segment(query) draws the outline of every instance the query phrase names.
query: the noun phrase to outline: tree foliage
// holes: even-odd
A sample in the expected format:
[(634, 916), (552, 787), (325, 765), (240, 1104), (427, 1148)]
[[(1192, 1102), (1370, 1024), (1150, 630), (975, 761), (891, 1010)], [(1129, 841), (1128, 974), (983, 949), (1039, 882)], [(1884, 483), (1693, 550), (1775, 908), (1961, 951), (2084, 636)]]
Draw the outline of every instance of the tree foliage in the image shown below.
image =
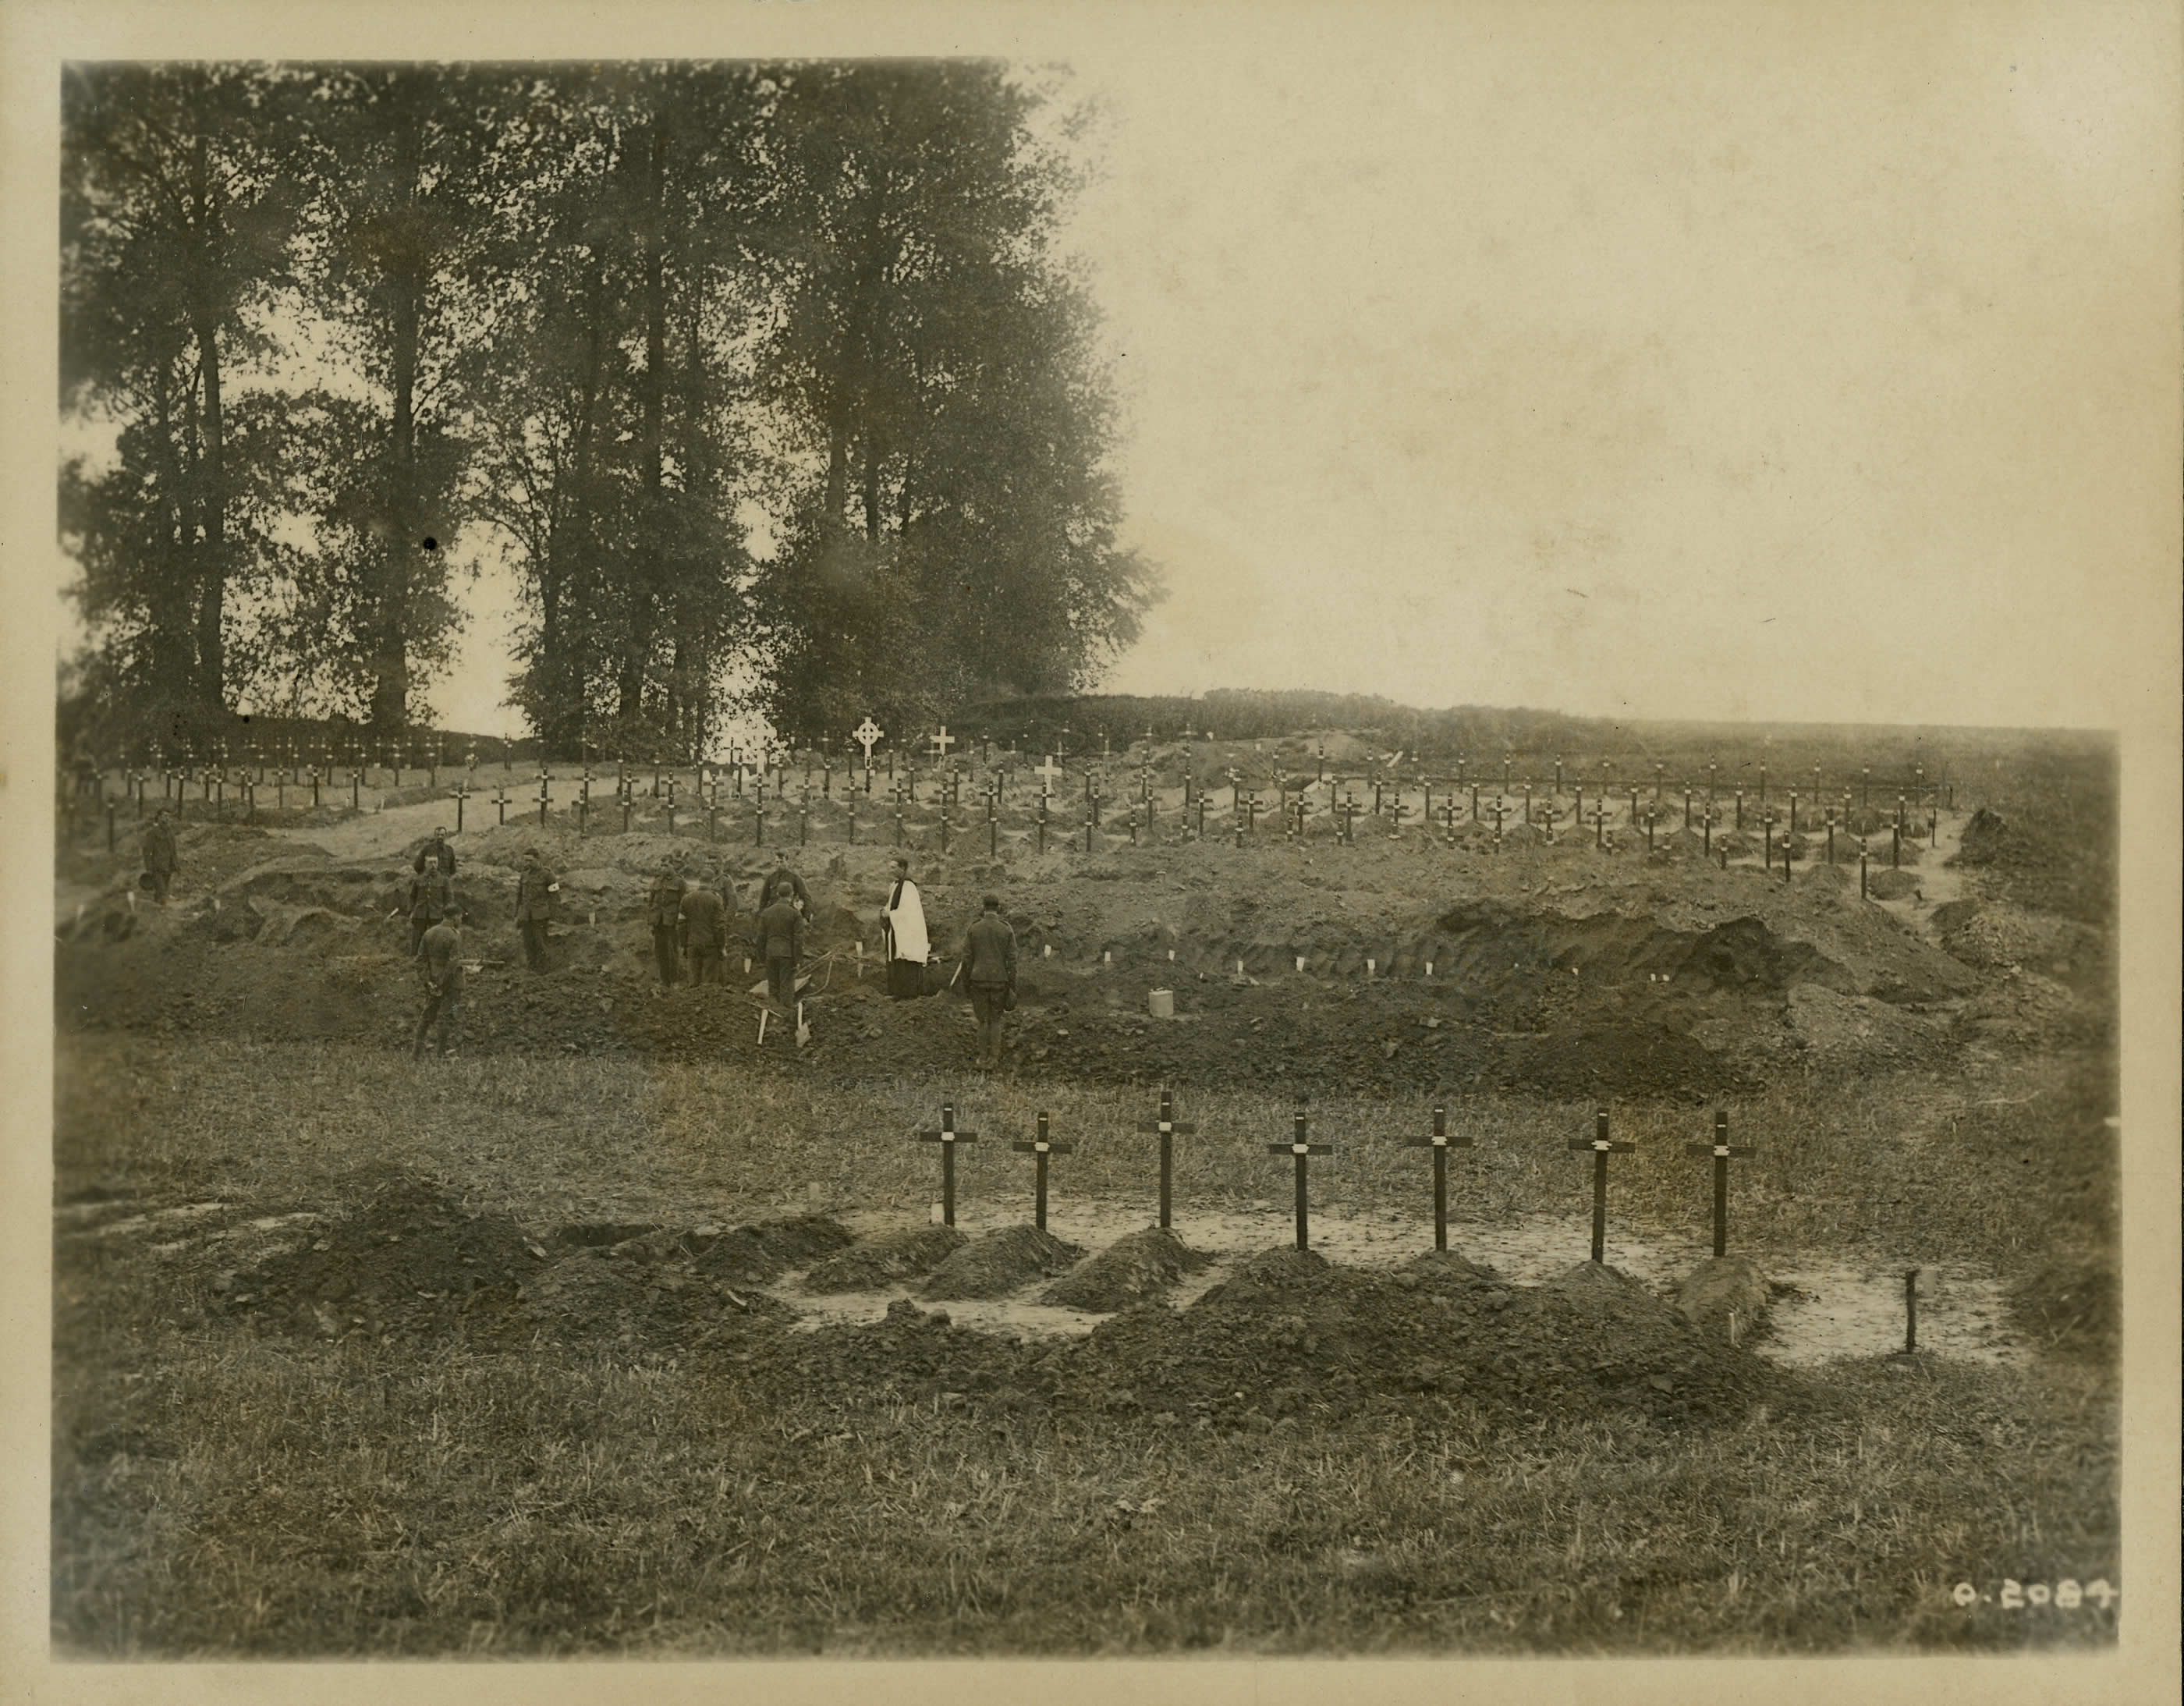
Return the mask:
[(62, 528), (99, 662), (82, 680), (165, 717), (214, 722), (240, 696), (291, 712), (356, 715), (390, 736), (416, 718), (462, 622), (459, 563), (499, 557), (516, 575), (526, 614), (510, 690), (546, 749), (705, 753), (732, 704), (797, 733), (838, 732), (861, 716), (940, 714), (975, 698), (1083, 690), (1128, 641), (1158, 587), (1150, 568), (1116, 544), (1112, 405), (1089, 297), (1055, 256), (1056, 228), (1077, 182), (1045, 98), (1001, 65), (982, 62), (771, 64), (689, 63), (584, 66), (80, 67), (71, 73), (64, 152), (64, 407), (113, 428), (114, 456), (63, 470)]

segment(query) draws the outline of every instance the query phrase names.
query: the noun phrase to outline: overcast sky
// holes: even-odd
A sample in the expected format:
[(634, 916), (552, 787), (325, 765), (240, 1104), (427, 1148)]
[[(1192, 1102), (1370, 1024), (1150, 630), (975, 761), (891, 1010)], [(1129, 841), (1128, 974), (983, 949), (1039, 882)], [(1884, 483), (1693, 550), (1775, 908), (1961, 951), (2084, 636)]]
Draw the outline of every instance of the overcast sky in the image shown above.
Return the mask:
[[(1172, 594), (1106, 684), (1117, 692), (1296, 686), (1372, 692), (1422, 705), (1518, 704), (1598, 715), (2114, 725), (2127, 716), (2108, 661), (2173, 581), (2176, 159), (2172, 79), (2146, 66), (2170, 36), (2091, 3), (2070, 8), (1525, 6), (1110, 9), (1071, 28), (889, 38), (1067, 59), (1077, 91), (1106, 103), (1105, 176), (1079, 207), (1068, 237), (1093, 270), (1129, 416), (1119, 466), (1132, 542), (1163, 567)], [(482, 582), (455, 675), (432, 693), (445, 722), (502, 728), (512, 588), (496, 574)]]

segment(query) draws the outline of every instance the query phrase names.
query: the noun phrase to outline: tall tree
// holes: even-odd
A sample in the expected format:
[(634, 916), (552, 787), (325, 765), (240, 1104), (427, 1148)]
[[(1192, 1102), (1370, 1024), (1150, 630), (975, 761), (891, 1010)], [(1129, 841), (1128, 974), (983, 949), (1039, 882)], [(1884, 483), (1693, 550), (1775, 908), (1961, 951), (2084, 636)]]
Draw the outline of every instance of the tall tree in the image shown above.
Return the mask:
[(1130, 637), (1157, 586), (1147, 566), (1114, 546), (1117, 494), (1101, 471), (1112, 426), (1107, 385), (1094, 356), (1092, 307), (1051, 252), (1056, 220), (1073, 185), (1067, 168), (1034, 137), (1039, 95), (994, 63), (802, 67), (790, 80), (782, 120), (787, 309), (766, 365), (793, 465), (783, 548), (760, 576), (755, 594), (768, 631), (759, 700), (777, 722), (814, 731), (870, 705), (913, 716), (945, 708), (980, 690), (1043, 691), (1080, 683)]
[(448, 594), (448, 560), (461, 516), (466, 443), (458, 431), (493, 313), (493, 293), (510, 268), (504, 218), (527, 164), (504, 147), (527, 91), (521, 75), (491, 68), (405, 65), (322, 69), (310, 73), (315, 140), (309, 281), (318, 305), (345, 333), (347, 347), (370, 384), (382, 429), (368, 451), (373, 488), (373, 568), (355, 638), (369, 663), (369, 721), (381, 731), (398, 731), (411, 719), (413, 689), (445, 650), (446, 628), (460, 613)]
[(230, 589), (239, 577), (262, 572), (268, 544), (264, 532), (238, 534), (237, 508), (253, 476), (234, 465), (231, 376), (270, 348), (259, 314), (286, 284), (287, 248), (298, 217), (283, 78), (270, 68), (204, 65), (71, 66), (64, 82), (61, 374), (64, 407), (116, 425), (118, 468), (101, 477), (77, 465), (68, 471), (64, 516), (87, 567), (77, 594), (86, 619), (117, 651), (120, 679), (146, 690), (168, 724), (216, 719), (231, 694), (227, 659)]

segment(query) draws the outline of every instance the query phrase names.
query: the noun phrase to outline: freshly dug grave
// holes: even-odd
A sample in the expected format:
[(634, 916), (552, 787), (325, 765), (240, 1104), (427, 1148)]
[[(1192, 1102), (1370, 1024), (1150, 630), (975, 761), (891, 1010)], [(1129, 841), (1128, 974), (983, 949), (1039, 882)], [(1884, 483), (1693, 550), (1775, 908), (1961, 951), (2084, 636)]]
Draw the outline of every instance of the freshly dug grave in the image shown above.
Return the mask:
[(356, 1330), (372, 1335), (435, 1329), (454, 1316), (492, 1314), (515, 1302), (520, 1288), (545, 1266), (549, 1253), (510, 1219), (466, 1211), (439, 1188), (415, 1178), (397, 1174), (372, 1184), (362, 1205), (304, 1246), (272, 1256), (248, 1271), (214, 1280), (229, 1310), (328, 1337)]
[(531, 1323), (553, 1330), (558, 1339), (619, 1338), (655, 1346), (705, 1341), (711, 1330), (737, 1317), (785, 1319), (794, 1313), (788, 1306), (757, 1291), (741, 1291), (723, 1280), (699, 1276), (689, 1263), (650, 1259), (640, 1246), (581, 1252), (545, 1269), (521, 1289), (522, 1313)]
[(1338, 1419), (1368, 1408), (1428, 1409), (1446, 1400), (1513, 1417), (1531, 1414), (1713, 1423), (1735, 1420), (1756, 1400), (1776, 1393), (1787, 1378), (1741, 1351), (1718, 1343), (1668, 1304), (1621, 1274), (1587, 1263), (1540, 1289), (1508, 1288), (1460, 1261), (1442, 1260), (1388, 1274), (1333, 1268), (1313, 1253), (1266, 1252), (1182, 1313), (1142, 1307), (1116, 1316), (1057, 1360), (1057, 1404), (1250, 1431)]
[(797, 1263), (831, 1256), (852, 1244), (852, 1235), (838, 1222), (826, 1216), (805, 1216), (738, 1227), (724, 1235), (710, 1235), (705, 1229), (683, 1235), (681, 1245), (694, 1257), (696, 1270), (708, 1277), (751, 1283), (771, 1281)]
[(909, 1229), (850, 1248), (814, 1266), (802, 1279), (802, 1289), (815, 1295), (882, 1290), (931, 1272), (969, 1240), (953, 1227), (928, 1226)]
[(1033, 1226), (1019, 1225), (989, 1232), (954, 1251), (934, 1271), (921, 1292), (925, 1298), (939, 1301), (981, 1299), (1006, 1296), (1037, 1279), (1053, 1276), (1077, 1263), (1085, 1253), (1082, 1246), (1070, 1244)]
[(1169, 1229), (1155, 1226), (1124, 1236), (1056, 1281), (1040, 1295), (1039, 1302), (1095, 1313), (1112, 1313), (1159, 1296), (1188, 1274), (1203, 1268), (1213, 1258), (1191, 1248)]
[(1683, 1280), (1678, 1289), (1677, 1303), (1684, 1313), (1702, 1328), (1731, 1344), (1738, 1343), (1763, 1325), (1770, 1299), (1769, 1283), (1756, 1263), (1744, 1256), (1711, 1257)]

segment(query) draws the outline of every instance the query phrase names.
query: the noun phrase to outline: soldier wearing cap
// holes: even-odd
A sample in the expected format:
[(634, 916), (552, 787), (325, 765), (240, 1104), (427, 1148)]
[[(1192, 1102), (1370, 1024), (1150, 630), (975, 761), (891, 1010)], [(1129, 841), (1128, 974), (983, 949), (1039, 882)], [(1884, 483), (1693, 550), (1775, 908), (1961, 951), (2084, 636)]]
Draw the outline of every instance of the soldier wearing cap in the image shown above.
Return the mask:
[(662, 864), (650, 890), (648, 903), (648, 917), (651, 929), (657, 970), (662, 988), (673, 985), (680, 979), (680, 939), (682, 930), (683, 882), (671, 864)]

